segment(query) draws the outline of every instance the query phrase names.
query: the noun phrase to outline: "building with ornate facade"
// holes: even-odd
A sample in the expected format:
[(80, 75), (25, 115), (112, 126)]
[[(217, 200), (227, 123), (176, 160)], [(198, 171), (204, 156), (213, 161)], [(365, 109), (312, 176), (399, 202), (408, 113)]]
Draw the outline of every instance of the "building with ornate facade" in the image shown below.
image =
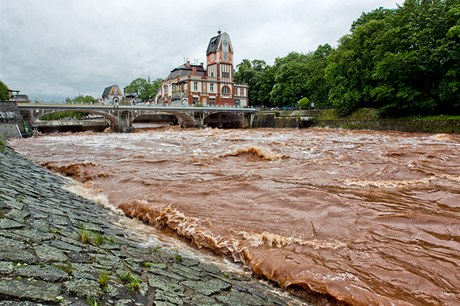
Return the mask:
[(206, 52), (207, 60), (206, 68), (203, 63), (197, 64), (192, 64), (188, 61), (184, 64), (172, 70), (170, 74), (162, 84), (154, 101), (159, 105), (220, 106), (225, 106), (248, 107), (248, 86), (243, 84), (234, 84), (234, 71), (233, 58), (234, 50), (229, 35), (225, 32), (218, 31), (218, 35), (211, 38)]
[(105, 104), (112, 104), (121, 102), (123, 98), (123, 93), (119, 87), (118, 85), (111, 85), (113, 86), (106, 87), (103, 92), (102, 96), (102, 100), (101, 102)]

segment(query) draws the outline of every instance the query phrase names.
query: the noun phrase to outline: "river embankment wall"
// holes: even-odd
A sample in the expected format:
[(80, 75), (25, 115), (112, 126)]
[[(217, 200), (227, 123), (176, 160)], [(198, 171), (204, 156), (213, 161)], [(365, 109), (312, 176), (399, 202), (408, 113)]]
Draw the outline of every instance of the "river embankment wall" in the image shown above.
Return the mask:
[(316, 117), (317, 113), (301, 112), (297, 112), (295, 116), (290, 114), (286, 115), (281, 115), (276, 112), (260, 112), (255, 115), (251, 128), (301, 128), (318, 127), (329, 128), (352, 129), (391, 131), (390, 130), (406, 132), (450, 133), (460, 133), (460, 120), (451, 119), (441, 120), (419, 119), (383, 119), (361, 120), (344, 119), (324, 120)]
[(146, 241), (128, 228), (120, 226), (120, 220), (127, 217), (68, 191), (63, 188), (71, 182), (54, 174), (17, 154), (2, 141), (0, 145), (0, 245), (0, 300), (2, 305), (34, 305), (38, 304), (85, 305), (248, 305), (302, 305), (298, 299), (274, 293), (273, 287), (261, 283), (248, 276), (221, 270), (218, 266), (187, 255), (179, 250)]
[(23, 127), (21, 123), (22, 118), (20, 114), (19, 109), (15, 103), (9, 102), (0, 102), (0, 137), (9, 138), (16, 138), (21, 137)]

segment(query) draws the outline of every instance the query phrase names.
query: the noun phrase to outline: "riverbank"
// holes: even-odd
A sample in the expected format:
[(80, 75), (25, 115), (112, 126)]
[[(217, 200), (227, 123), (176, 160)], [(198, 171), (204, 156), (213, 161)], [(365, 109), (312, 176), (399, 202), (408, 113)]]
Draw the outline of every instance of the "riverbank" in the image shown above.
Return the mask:
[(304, 305), (302, 301), (290, 296), (276, 293), (274, 288), (247, 276), (222, 270), (214, 264), (206, 263), (175, 250), (143, 241), (130, 231), (115, 224), (125, 217), (117, 214), (106, 208), (63, 189), (69, 182), (64, 178), (57, 176), (25, 159), (6, 146), (0, 146), (0, 153), (0, 254), (0, 305), (17, 305), (20, 300), (22, 305), (52, 305), (56, 304), (69, 305), (277, 305)]
[(397, 118), (379, 118), (377, 109), (367, 109), (363, 108), (346, 117), (339, 116), (333, 109), (317, 110), (276, 111), (269, 111), (256, 113), (252, 128), (306, 128), (313, 127), (343, 129), (358, 130), (392, 131), (411, 132), (438, 133), (460, 133), (460, 116), (454, 116), (419, 117)]

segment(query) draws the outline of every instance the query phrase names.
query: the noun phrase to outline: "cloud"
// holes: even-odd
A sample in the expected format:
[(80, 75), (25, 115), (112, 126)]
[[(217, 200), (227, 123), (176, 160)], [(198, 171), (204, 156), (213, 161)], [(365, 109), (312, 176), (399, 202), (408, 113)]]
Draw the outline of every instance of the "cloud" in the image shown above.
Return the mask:
[(397, 6), (395, 1), (381, 1), (377, 3), (361, 0), (342, 1), (334, 0), (315, 1), (295, 0), (286, 1), (254, 0), (187, 0), (160, 1), (144, 0), (50, 0), (44, 1), (17, 0), (0, 2), (0, 10), (4, 13), (0, 23), (0, 78), (11, 88), (18, 89), (32, 99), (61, 100), (81, 94), (88, 94), (99, 97), (106, 86), (117, 84), (123, 87), (137, 77), (166, 77), (171, 69), (183, 63), (184, 57), (201, 62), (205, 61), (205, 51), (210, 38), (220, 29), (228, 32), (235, 48), (235, 65), (245, 58), (265, 60), (268, 64), (292, 51), (303, 52), (313, 51), (318, 45), (326, 43), (336, 45), (337, 40), (348, 31), (352, 22), (362, 13), (382, 6), (391, 8)]

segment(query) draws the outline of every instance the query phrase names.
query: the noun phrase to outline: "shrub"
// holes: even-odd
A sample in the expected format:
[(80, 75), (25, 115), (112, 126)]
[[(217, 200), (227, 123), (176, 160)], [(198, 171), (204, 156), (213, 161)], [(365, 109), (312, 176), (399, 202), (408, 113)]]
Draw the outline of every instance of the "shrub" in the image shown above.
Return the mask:
[(304, 97), (298, 101), (298, 107), (301, 109), (309, 109), (311, 104), (310, 105), (310, 100), (306, 97)]

